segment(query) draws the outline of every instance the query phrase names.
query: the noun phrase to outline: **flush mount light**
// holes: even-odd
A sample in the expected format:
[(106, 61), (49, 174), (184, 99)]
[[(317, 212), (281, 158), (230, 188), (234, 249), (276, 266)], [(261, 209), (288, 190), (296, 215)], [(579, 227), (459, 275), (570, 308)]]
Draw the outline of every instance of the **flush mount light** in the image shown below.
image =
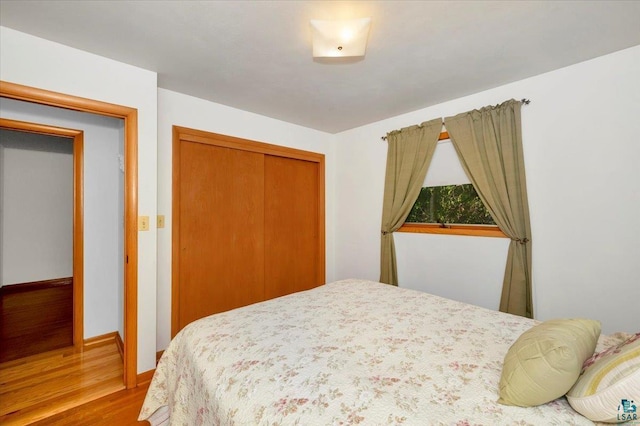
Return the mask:
[(359, 18), (361, 19), (341, 20), (310, 20), (312, 30), (313, 52), (313, 57), (343, 57), (364, 56), (365, 54), (368, 35), (371, 22), (371, 18)]

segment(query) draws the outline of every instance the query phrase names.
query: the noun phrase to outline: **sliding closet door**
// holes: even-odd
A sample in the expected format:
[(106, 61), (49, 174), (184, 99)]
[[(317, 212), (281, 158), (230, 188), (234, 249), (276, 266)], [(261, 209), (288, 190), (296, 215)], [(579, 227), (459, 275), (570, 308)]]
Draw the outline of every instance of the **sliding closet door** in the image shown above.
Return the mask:
[(321, 163), (268, 155), (265, 155), (265, 298), (270, 299), (298, 291), (310, 289), (324, 283), (324, 277), (324, 254), (319, 252), (320, 248), (319, 239), (325, 237), (320, 235), (319, 216), (319, 205), (321, 198), (319, 181)]
[(324, 158), (321, 154), (174, 126), (173, 153), (172, 263), (172, 337), (187, 324), (202, 317), (321, 285), (325, 280), (324, 182)]
[(178, 286), (174, 286), (178, 299), (178, 312), (173, 314), (178, 323), (173, 334), (195, 319), (264, 300), (264, 154), (201, 143), (181, 140), (175, 149), (179, 149), (179, 172), (178, 195), (178, 223), (177, 248), (174, 240), (174, 257), (177, 249)]

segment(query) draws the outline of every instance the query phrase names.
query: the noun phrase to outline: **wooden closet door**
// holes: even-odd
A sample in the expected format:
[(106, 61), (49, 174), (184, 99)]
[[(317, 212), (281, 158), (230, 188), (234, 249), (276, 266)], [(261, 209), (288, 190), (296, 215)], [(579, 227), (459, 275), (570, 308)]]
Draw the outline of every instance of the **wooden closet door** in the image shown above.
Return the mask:
[(324, 271), (318, 270), (324, 267), (324, 253), (319, 253), (319, 219), (319, 208), (320, 196), (319, 192), (320, 164), (316, 162), (266, 155), (265, 162), (265, 298), (270, 299), (298, 291), (310, 289), (323, 283)]
[(203, 317), (260, 301), (264, 299), (264, 154), (206, 144), (179, 140), (179, 194), (178, 275), (179, 285), (173, 287), (178, 289), (178, 329), (174, 328), (174, 334), (190, 322)]

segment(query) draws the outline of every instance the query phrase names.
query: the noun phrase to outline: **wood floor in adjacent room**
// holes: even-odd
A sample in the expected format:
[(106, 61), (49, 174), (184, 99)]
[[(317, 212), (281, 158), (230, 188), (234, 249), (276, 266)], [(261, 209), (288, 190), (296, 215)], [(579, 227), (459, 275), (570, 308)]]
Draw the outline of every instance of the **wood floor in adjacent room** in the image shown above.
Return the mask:
[(48, 425), (141, 425), (149, 423), (138, 423), (136, 419), (144, 398), (148, 384), (129, 390), (124, 390), (122, 360), (114, 342), (77, 353), (71, 348), (61, 349), (0, 364), (0, 425), (25, 425), (29, 424)]
[(49, 351), (67, 347), (73, 345), (73, 279), (70, 277), (37, 282), (11, 285), (0, 287), (0, 363), (6, 362)]

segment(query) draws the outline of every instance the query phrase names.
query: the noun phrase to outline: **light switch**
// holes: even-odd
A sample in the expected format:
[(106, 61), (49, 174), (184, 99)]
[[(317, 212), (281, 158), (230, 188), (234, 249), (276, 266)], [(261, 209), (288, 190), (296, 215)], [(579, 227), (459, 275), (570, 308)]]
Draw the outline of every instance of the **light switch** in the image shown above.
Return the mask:
[(139, 216), (138, 224), (139, 230), (140, 231), (148, 231), (149, 229), (149, 216)]
[(163, 215), (158, 215), (157, 218), (157, 228), (164, 228), (165, 226), (165, 216)]

